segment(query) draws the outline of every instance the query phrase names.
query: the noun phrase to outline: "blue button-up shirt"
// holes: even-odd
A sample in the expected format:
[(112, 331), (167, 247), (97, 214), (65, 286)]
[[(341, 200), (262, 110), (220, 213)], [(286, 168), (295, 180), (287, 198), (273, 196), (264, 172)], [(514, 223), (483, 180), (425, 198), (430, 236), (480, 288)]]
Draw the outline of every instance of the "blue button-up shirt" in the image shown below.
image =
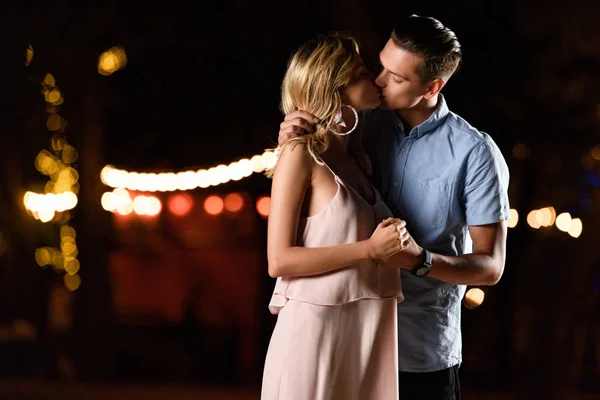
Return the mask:
[[(490, 136), (477, 130), (460, 117), (449, 111), (445, 99), (440, 94), (437, 109), (426, 121), (407, 132), (396, 111), (378, 109), (365, 113), (364, 143), (373, 167), (372, 181), (395, 216), (406, 221), (408, 230), (419, 245), (435, 253), (454, 256), (470, 253), (473, 249), (467, 226), (483, 225), (507, 220), (510, 216), (508, 197), (509, 172), (503, 156)], [(399, 368), (403, 372), (425, 372), (439, 370), (459, 364), (462, 359), (460, 320), (461, 303), (466, 286), (449, 284), (430, 277), (419, 278), (402, 269), (402, 283), (405, 300), (398, 307)]]

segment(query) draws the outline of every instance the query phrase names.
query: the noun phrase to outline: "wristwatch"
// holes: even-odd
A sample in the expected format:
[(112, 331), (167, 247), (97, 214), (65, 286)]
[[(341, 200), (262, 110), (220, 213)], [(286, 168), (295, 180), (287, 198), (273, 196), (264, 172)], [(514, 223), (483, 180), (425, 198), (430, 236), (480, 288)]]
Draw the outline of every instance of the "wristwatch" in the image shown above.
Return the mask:
[(432, 265), (432, 256), (431, 252), (425, 249), (424, 250), (425, 258), (424, 262), (415, 266), (411, 271), (411, 273), (415, 276), (420, 277), (424, 277), (428, 275), (431, 269)]

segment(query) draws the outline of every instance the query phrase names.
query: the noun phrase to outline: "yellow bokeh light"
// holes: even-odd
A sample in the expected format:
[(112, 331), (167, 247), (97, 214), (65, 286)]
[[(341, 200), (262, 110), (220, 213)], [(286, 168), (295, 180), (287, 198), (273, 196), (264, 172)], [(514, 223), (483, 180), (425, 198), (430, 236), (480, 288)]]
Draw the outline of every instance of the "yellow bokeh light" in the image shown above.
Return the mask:
[(598, 145), (593, 148), (592, 147), (591, 154), (592, 158), (596, 160), (600, 160), (600, 145)]
[(582, 223), (581, 219), (577, 218), (571, 220), (571, 224), (569, 228), (568, 233), (571, 237), (577, 238), (581, 235), (582, 231)]
[(56, 131), (60, 130), (61, 126), (61, 122), (62, 120), (60, 116), (56, 114), (52, 114), (48, 117), (46, 125), (48, 130), (51, 131)]
[(533, 210), (528, 214), (527, 218), (527, 222), (531, 227), (535, 229), (539, 229), (541, 226), (541, 222), (543, 219), (541, 212), (538, 210)]
[(28, 45), (28, 47), (25, 52), (25, 66), (29, 66), (31, 63), (33, 58), (34, 52), (33, 47), (30, 45)]
[(55, 79), (52, 74), (48, 73), (47, 73), (44, 78), (44, 84), (48, 85), (49, 86), (55, 86), (56, 82), (55, 83)]
[(70, 275), (74, 275), (78, 273), (80, 269), (80, 264), (79, 260), (73, 257), (65, 257), (64, 262), (64, 268), (65, 272)]
[(72, 146), (68, 144), (64, 146), (62, 153), (62, 158), (63, 162), (69, 164), (73, 163), (77, 160), (78, 156), (78, 153), (76, 149)]
[(54, 104), (58, 103), (61, 98), (61, 93), (59, 89), (57, 88), (52, 88), (45, 94), (45, 98), (46, 102)]
[(98, 63), (98, 72), (102, 75), (107, 76), (126, 66), (127, 62), (127, 58), (126, 54), (124, 50), (121, 46), (115, 46), (104, 52), (99, 56)]
[(63, 253), (64, 256), (71, 256), (77, 252), (77, 247), (75, 243), (65, 241), (61, 241), (61, 249)]
[(481, 289), (477, 288), (471, 288), (466, 292), (463, 303), (467, 309), (473, 309), (479, 306), (483, 303), (485, 297), (485, 293)]
[(572, 219), (570, 214), (566, 212), (557, 216), (556, 221), (556, 227), (560, 230), (564, 232), (568, 232), (570, 228), (572, 223)]
[(507, 225), (509, 228), (513, 228), (517, 226), (519, 219), (519, 215), (516, 209), (510, 209), (510, 217), (508, 221), (507, 220)]
[(60, 230), (60, 234), (61, 238), (63, 238), (67, 237), (75, 239), (76, 237), (76, 232), (74, 228), (70, 226), (66, 225), (63, 225)]
[(64, 284), (66, 288), (70, 291), (74, 291), (78, 289), (80, 287), (81, 283), (81, 279), (79, 275), (77, 274), (72, 275), (66, 274), (65, 274), (63, 280), (64, 278)]
[(36, 262), (39, 266), (43, 267), (49, 264), (50, 264), (52, 256), (48, 249), (46, 248), (37, 248), (35, 252), (35, 258)]

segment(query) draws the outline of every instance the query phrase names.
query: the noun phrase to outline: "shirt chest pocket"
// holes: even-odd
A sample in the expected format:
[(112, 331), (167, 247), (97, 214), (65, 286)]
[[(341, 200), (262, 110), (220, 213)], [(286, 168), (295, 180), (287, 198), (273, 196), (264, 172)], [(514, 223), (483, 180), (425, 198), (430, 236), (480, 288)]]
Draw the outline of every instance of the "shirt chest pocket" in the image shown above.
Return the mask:
[(446, 180), (442, 179), (418, 179), (416, 183), (418, 196), (417, 200), (418, 213), (417, 213), (419, 221), (418, 225), (424, 228), (437, 228), (445, 226), (448, 220), (450, 209), (450, 204), (452, 184)]

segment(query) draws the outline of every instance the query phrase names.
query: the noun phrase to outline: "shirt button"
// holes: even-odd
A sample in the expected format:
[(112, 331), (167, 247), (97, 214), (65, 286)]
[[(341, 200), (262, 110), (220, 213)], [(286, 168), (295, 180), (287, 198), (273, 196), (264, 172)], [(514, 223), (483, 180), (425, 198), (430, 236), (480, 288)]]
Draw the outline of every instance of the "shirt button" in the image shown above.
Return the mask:
[(406, 152), (406, 148), (404, 146), (401, 150), (401, 152)]
[(394, 187), (398, 187), (399, 186), (399, 182), (395, 181), (394, 180), (393, 185)]
[(505, 220), (505, 216), (502, 214), (499, 215), (499, 220), (502, 221), (504, 221)]

